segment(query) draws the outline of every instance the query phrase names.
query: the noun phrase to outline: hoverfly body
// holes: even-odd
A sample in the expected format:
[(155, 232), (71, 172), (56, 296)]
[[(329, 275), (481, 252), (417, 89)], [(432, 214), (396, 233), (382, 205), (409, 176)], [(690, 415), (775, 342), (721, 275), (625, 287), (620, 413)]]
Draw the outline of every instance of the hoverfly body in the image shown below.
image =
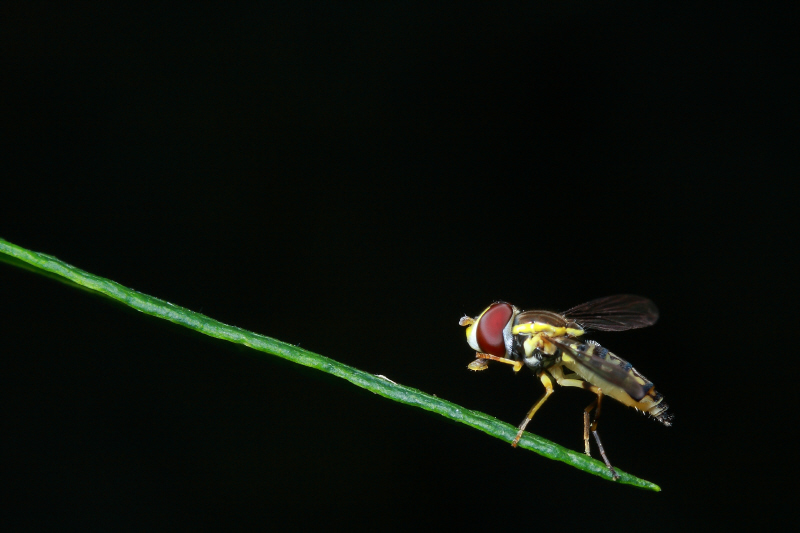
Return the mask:
[(553, 392), (553, 381), (563, 386), (584, 388), (596, 394), (596, 398), (584, 411), (584, 437), (585, 453), (590, 456), (589, 433), (593, 435), (602, 457), (615, 480), (619, 477), (606, 456), (596, 429), (603, 397), (608, 396), (649, 415), (666, 426), (671, 426), (673, 417), (661, 394), (656, 391), (653, 384), (627, 362), (594, 342), (580, 339), (588, 331), (621, 331), (649, 326), (655, 323), (658, 317), (658, 311), (654, 303), (646, 298), (630, 295), (616, 295), (587, 302), (560, 313), (539, 310), (523, 311), (505, 302), (495, 302), (476, 318), (464, 316), (458, 324), (467, 327), (466, 334), (470, 347), (476, 350), (477, 359), (468, 366), (471, 370), (485, 370), (490, 360), (511, 364), (516, 373), (524, 366), (529, 367), (541, 381), (546, 390), (545, 394), (529, 411), (512, 443), (515, 448), (532, 417)]

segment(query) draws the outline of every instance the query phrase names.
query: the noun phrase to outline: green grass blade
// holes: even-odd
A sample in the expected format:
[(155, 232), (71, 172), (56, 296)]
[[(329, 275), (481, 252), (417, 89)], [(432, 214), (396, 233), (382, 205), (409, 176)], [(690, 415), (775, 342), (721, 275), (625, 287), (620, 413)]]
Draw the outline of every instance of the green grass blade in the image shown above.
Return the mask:
[[(54, 257), (25, 249), (0, 238), (0, 252), (16, 259), (7, 262), (21, 266), (18, 261), (37, 267), (31, 270), (55, 275), (124, 303), (144, 313), (171, 321), (210, 336), (245, 345), (259, 351), (284, 358), (299, 364), (317, 369), (347, 380), (353, 384), (395, 401), (432, 411), (452, 420), (471, 426), (509, 443), (516, 434), (517, 428), (481, 412), (470, 410), (407, 386), (400, 385), (290, 344), (239, 328), (221, 323), (204, 315), (128, 288), (108, 279), (94, 275), (63, 262)], [(564, 462), (584, 471), (611, 480), (611, 475), (604, 464), (585, 455), (562, 447), (538, 436), (526, 432), (519, 443), (519, 447), (531, 450), (548, 458)], [(616, 469), (620, 477), (619, 482), (650, 490), (659, 491), (659, 486)]]

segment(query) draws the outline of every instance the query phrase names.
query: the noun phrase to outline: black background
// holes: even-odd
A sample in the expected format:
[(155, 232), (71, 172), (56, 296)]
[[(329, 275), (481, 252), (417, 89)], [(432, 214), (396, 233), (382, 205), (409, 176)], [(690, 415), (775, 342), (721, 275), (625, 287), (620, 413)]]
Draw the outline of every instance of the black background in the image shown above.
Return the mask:
[[(699, 525), (762, 527), (793, 515), (791, 478), (796, 460), (794, 318), (788, 304), (795, 301), (798, 115), (797, 61), (789, 56), (797, 13), (767, 11), (759, 4), (534, 2), (491, 5), (409, 3), (352, 4), (292, 2), (290, 7), (70, 7), (28, 3), (1, 8), (2, 119), (0, 237), (217, 319), (280, 339), (516, 424), (543, 390), (531, 374), (496, 365), (483, 374), (466, 371), (472, 356), (457, 320), (501, 298), (522, 307), (561, 310), (593, 298), (616, 293), (644, 294), (658, 303), (662, 316), (655, 328), (595, 337), (653, 380), (677, 417), (668, 429), (618, 404), (606, 402), (600, 434), (615, 466), (661, 485), (661, 494), (613, 484), (424, 412), (383, 399), (338, 379), (182, 329), (16, 267), (0, 264), (3, 523), (13, 528), (142, 529), (335, 526), (392, 529), (429, 526), (513, 530), (668, 530)], [(555, 394), (529, 428), (544, 437), (580, 451), (585, 392), (568, 388)]]

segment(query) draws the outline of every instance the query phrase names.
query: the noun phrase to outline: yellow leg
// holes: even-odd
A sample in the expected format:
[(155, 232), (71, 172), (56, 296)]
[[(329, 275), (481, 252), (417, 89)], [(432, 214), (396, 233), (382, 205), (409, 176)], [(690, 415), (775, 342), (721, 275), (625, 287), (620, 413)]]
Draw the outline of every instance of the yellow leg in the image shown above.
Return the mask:
[(545, 372), (539, 372), (538, 376), (542, 382), (546, 389), (545, 395), (530, 409), (526, 417), (519, 426), (519, 431), (512, 442), (512, 446), (516, 447), (523, 434), (526, 427), (537, 411), (554, 391), (552, 382)]
[(506, 358), (495, 356), (488, 354), (477, 352), (476, 353), (477, 360), (470, 364), (468, 368), (475, 370), (483, 370), (483, 365), (476, 364), (478, 360), (485, 359), (492, 360), (512, 365), (515, 372), (517, 372), (522, 368), (523, 364), (521, 361), (516, 361)]
[[(587, 456), (591, 456), (589, 440), (590, 428), (590, 413), (593, 408), (597, 405), (597, 399), (584, 409), (584, 433), (585, 453)], [(593, 426), (596, 428), (596, 421)]]

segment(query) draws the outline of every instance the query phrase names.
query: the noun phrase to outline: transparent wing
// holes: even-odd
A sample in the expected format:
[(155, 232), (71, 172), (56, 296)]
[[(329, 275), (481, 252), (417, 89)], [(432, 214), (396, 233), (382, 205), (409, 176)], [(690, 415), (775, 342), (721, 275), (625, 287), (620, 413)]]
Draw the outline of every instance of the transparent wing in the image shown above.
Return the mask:
[(629, 295), (615, 295), (598, 299), (574, 307), (562, 313), (566, 318), (576, 322), (585, 328), (601, 331), (621, 331), (649, 326), (657, 321), (659, 314), (656, 305), (650, 300), (641, 296)]
[[(574, 339), (562, 337), (548, 339), (565, 353), (571, 355), (577, 363), (584, 367), (588, 374), (596, 376), (623, 390), (638, 402), (654, 387), (652, 383), (636, 372), (628, 362), (610, 353), (607, 349), (595, 344), (585, 344)], [(606, 355), (610, 355), (612, 361), (606, 360)]]

